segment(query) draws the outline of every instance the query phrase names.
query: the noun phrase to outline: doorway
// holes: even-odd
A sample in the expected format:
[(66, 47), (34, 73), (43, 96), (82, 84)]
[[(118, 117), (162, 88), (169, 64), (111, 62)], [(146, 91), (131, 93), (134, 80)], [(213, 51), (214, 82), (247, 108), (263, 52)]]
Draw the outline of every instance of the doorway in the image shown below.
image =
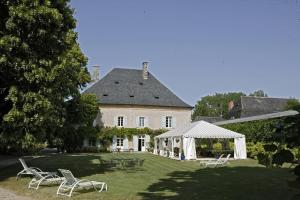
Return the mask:
[(145, 136), (139, 136), (138, 143), (138, 151), (145, 151)]

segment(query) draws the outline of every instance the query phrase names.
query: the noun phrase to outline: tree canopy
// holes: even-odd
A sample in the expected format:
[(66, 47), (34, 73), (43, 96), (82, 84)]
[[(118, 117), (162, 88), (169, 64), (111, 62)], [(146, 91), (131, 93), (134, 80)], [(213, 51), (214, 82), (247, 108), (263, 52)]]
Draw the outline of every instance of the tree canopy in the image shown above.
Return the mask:
[(196, 103), (194, 111), (192, 118), (194, 119), (198, 116), (222, 117), (227, 118), (228, 116), (228, 102), (231, 101), (237, 101), (241, 96), (245, 96), (245, 94), (241, 92), (232, 92), (228, 93), (217, 93), (214, 95), (210, 95), (200, 98), (202, 99)]
[(266, 93), (262, 90), (256, 90), (258, 91), (254, 91), (254, 92), (249, 94), (249, 96), (260, 97), (268, 97), (267, 93)]
[(45, 141), (46, 131), (53, 131), (57, 127), (62, 127), (66, 120), (66, 101), (74, 99), (78, 99), (80, 95), (79, 88), (84, 87), (90, 79), (90, 77), (86, 67), (87, 59), (81, 51), (77, 41), (77, 34), (74, 30), (76, 26), (76, 22), (73, 16), (73, 9), (70, 8), (68, 0), (13, 0), (9, 1), (0, 1), (0, 79), (1, 87), (5, 91), (0, 93), (0, 107), (5, 108), (0, 114), (0, 143), (5, 146), (17, 148), (22, 148), (27, 141)]

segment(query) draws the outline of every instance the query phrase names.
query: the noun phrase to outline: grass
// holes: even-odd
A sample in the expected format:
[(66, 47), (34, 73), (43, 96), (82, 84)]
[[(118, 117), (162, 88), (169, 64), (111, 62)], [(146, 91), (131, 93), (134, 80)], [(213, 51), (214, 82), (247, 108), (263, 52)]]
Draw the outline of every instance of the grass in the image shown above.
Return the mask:
[[(97, 154), (62, 155), (38, 158), (27, 162), (29, 166), (35, 166), (47, 171), (57, 171), (58, 168), (70, 169), (74, 175), (80, 178), (103, 181), (108, 184), (108, 192), (97, 193), (92, 190), (87, 192), (74, 191), (72, 199), (146, 199), (202, 199), (209, 200), (228, 199), (232, 200), (239, 199), (299, 199), (300, 188), (293, 175), (289, 169), (282, 169), (274, 168), (270, 169), (263, 167), (253, 160), (235, 161), (231, 161), (228, 167), (213, 169), (201, 169), (198, 162), (189, 161), (184, 162), (176, 161), (146, 153), (145, 154), (131, 153), (103, 153)], [(15, 180), (15, 176), (21, 169), (21, 165), (17, 164), (11, 167), (0, 170), (0, 186), (12, 190), (21, 195), (30, 197), (34, 199), (43, 199), (47, 200), (56, 199), (67, 199), (67, 197), (57, 197), (56, 192), (57, 186), (42, 186), (38, 191), (26, 189), (30, 178), (23, 178), (19, 180)], [(102, 164), (115, 158), (136, 158), (145, 159), (144, 165), (139, 168), (115, 168), (110, 165)], [(296, 184), (297, 189), (288, 186)]]

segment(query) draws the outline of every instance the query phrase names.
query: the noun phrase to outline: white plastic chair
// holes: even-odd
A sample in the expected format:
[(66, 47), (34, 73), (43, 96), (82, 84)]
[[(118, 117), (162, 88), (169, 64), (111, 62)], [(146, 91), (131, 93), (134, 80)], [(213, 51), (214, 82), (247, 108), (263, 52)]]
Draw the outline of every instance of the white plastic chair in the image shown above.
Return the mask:
[(65, 178), (64, 177), (60, 177), (54, 172), (49, 172), (46, 174), (42, 174), (38, 172), (34, 169), (29, 168), (29, 170), (33, 175), (34, 176), (32, 180), (29, 183), (28, 188), (36, 189), (37, 190), (41, 184), (47, 184), (45, 185), (56, 184), (58, 185), (65, 180)]
[(208, 166), (217, 167), (221, 167), (225, 166), (228, 162), (229, 158), (231, 154), (228, 154), (226, 158), (224, 159), (216, 160), (218, 161), (214, 162), (206, 163), (205, 167), (210, 167)]
[(87, 189), (94, 188), (96, 191), (101, 192), (102, 192), (104, 188), (107, 192), (107, 184), (104, 182), (92, 181), (85, 179), (81, 179), (81, 180), (74, 177), (71, 171), (63, 169), (59, 169), (59, 170), (64, 177), (66, 179), (60, 185), (57, 191), (57, 195), (62, 195), (66, 196), (71, 197), (72, 193), (75, 188), (80, 189)]
[(33, 175), (31, 171), (28, 169), (34, 169), (37, 173), (44, 174), (48, 174), (48, 172), (44, 172), (40, 169), (36, 167), (28, 167), (25, 161), (21, 158), (19, 158), (19, 160), (21, 163), (23, 167), (23, 170), (22, 170), (17, 174), (16, 179), (17, 179), (23, 175)]
[(210, 163), (213, 163), (218, 162), (223, 158), (224, 154), (221, 154), (217, 159), (213, 159), (204, 161), (200, 161), (200, 165), (203, 165), (204, 167), (208, 167), (206, 166)]

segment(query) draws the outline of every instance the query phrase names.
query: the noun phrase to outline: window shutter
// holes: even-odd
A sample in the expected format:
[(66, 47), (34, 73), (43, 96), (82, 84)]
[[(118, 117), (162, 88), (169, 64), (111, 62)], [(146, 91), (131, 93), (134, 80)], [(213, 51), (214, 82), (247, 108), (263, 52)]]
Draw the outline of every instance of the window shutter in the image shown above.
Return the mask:
[(148, 117), (144, 117), (144, 127), (148, 127), (149, 126), (148, 123)]
[(166, 128), (166, 117), (164, 115), (161, 119), (161, 128)]
[(128, 150), (129, 149), (128, 144), (128, 139), (126, 136), (123, 141), (123, 149)]
[(136, 117), (136, 127), (139, 127), (139, 117)]
[(118, 126), (118, 116), (115, 116), (114, 119), (114, 123), (113, 121), (114, 126)]
[(123, 118), (123, 126), (126, 127), (127, 127), (127, 117), (125, 115)]
[(117, 136), (113, 136), (112, 149), (115, 150), (117, 146)]
[(172, 117), (172, 128), (176, 128), (176, 118), (174, 117)]

